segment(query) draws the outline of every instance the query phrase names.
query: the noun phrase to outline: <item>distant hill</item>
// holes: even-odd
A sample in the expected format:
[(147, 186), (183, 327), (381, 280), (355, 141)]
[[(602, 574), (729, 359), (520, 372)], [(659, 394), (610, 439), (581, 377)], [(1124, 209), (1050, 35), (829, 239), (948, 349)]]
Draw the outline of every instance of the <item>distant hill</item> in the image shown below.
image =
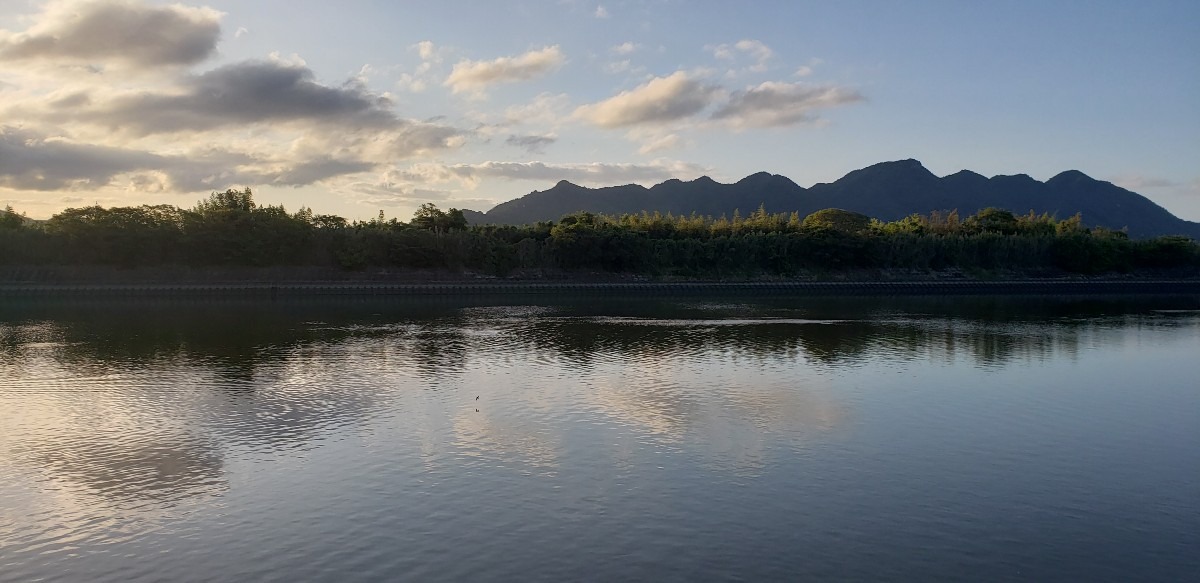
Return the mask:
[(654, 211), (677, 214), (731, 215), (736, 208), (745, 216), (763, 205), (771, 213), (798, 211), (803, 216), (824, 208), (842, 208), (890, 221), (915, 213), (956, 210), (964, 217), (986, 207), (1004, 208), (1018, 214), (1049, 213), (1063, 219), (1081, 213), (1085, 224), (1116, 229), (1127, 228), (1131, 236), (1187, 235), (1200, 240), (1200, 224), (1183, 220), (1141, 195), (1071, 169), (1043, 183), (1023, 174), (988, 178), (967, 170), (939, 178), (914, 159), (876, 164), (853, 172), (832, 183), (821, 183), (805, 189), (783, 176), (759, 172), (732, 184), (721, 184), (705, 176), (688, 182), (672, 179), (648, 188), (636, 184), (590, 189), (563, 180), (548, 190), (535, 192), (499, 205), (484, 214), (466, 210), (468, 220), (474, 224), (519, 224), (558, 219), (563, 215), (579, 211), (614, 214)]

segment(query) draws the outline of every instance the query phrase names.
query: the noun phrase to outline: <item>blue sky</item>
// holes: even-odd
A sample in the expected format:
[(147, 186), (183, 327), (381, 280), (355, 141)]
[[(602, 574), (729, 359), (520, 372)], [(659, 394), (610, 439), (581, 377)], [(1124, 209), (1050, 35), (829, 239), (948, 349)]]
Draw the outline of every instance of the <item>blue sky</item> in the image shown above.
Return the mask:
[(1041, 181), (1069, 168), (1139, 191), (1184, 219), (1200, 218), (1200, 2), (695, 2), (683, 1), (410, 2), (232, 1), (162, 3), (145, 0), (55, 1), (0, 0), (0, 202), (41, 218), (68, 206), (169, 203), (187, 207), (212, 190), (252, 185), (259, 201), (367, 219), (379, 211), (405, 219), (423, 202), (481, 210), (563, 179), (594, 186), (709, 176), (728, 182), (761, 170), (788, 176), (804, 187), (880, 161), (917, 158), (939, 176), (966, 168), (988, 175), (1026, 173)]

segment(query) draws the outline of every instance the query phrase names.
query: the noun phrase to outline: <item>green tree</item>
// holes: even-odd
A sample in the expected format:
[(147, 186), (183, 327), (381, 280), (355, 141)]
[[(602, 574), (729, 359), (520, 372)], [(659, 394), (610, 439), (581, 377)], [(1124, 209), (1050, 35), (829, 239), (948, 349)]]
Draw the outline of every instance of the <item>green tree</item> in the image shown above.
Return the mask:
[(1018, 231), (1018, 220), (1012, 212), (994, 207), (990, 207), (982, 210), (967, 219), (964, 224), (968, 231), (973, 232), (1012, 234)]
[(817, 211), (807, 216), (802, 222), (802, 227), (815, 229), (820, 228), (830, 229), (841, 233), (854, 234), (864, 233), (870, 228), (871, 220), (868, 216), (860, 213), (834, 208)]
[(10, 205), (6, 205), (3, 211), (0, 211), (0, 230), (8, 229), (13, 230), (23, 228), (25, 221), (24, 217), (16, 213)]
[(447, 212), (440, 209), (432, 203), (423, 203), (414, 214), (411, 224), (421, 229), (430, 230), (439, 234), (455, 230), (464, 230), (468, 227), (466, 218), (461, 210), (452, 208)]

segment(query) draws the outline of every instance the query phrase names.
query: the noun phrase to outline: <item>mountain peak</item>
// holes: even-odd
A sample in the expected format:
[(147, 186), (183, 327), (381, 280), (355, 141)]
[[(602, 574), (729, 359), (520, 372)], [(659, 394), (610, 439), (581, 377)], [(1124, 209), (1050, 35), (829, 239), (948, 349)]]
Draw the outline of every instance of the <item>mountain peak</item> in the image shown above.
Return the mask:
[(752, 182), (766, 180), (771, 178), (775, 175), (769, 173), (765, 171), (761, 171), (749, 175), (738, 181), (738, 183), (747, 182)]
[(939, 179), (914, 158), (896, 161), (879, 163), (848, 173), (833, 184), (854, 185), (863, 188), (868, 184), (900, 184), (913, 185), (929, 183)]
[(1060, 173), (1047, 181), (1047, 184), (1061, 184), (1084, 183), (1096, 182), (1097, 181), (1079, 170), (1068, 170)]
[(1027, 174), (1019, 173), (1020, 174), (1006, 175), (997, 175), (992, 177), (992, 180), (1001, 182), (1020, 183), (1038, 183), (1038, 181)]
[(945, 177), (946, 178), (973, 179), (982, 179), (986, 180), (986, 177), (981, 174), (965, 169)]
[(864, 168), (864, 170), (877, 169), (914, 170), (926, 170), (922, 163), (918, 160), (909, 158), (901, 160), (882, 162)]

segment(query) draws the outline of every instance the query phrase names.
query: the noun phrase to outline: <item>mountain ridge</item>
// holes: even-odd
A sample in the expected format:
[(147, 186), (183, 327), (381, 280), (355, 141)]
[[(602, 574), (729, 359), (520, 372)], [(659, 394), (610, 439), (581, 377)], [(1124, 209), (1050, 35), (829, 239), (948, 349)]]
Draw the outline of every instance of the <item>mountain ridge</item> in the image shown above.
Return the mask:
[(616, 215), (646, 211), (688, 215), (730, 216), (736, 210), (746, 213), (763, 206), (769, 213), (798, 212), (803, 216), (824, 208), (841, 208), (890, 222), (912, 214), (957, 210), (965, 217), (987, 207), (1001, 207), (1017, 214), (1046, 213), (1064, 218), (1080, 213), (1086, 225), (1128, 230), (1131, 236), (1186, 235), (1200, 240), (1200, 223), (1183, 220), (1142, 195), (1072, 169), (1063, 171), (1043, 183), (1025, 174), (985, 176), (966, 169), (939, 178), (916, 159), (907, 159), (874, 164), (851, 172), (834, 182), (802, 187), (786, 176), (757, 171), (733, 183), (720, 183), (705, 175), (689, 181), (672, 178), (649, 187), (634, 184), (589, 188), (562, 179), (553, 186), (500, 204), (485, 213), (464, 211), (471, 223), (517, 224), (557, 220), (563, 215), (583, 211)]

